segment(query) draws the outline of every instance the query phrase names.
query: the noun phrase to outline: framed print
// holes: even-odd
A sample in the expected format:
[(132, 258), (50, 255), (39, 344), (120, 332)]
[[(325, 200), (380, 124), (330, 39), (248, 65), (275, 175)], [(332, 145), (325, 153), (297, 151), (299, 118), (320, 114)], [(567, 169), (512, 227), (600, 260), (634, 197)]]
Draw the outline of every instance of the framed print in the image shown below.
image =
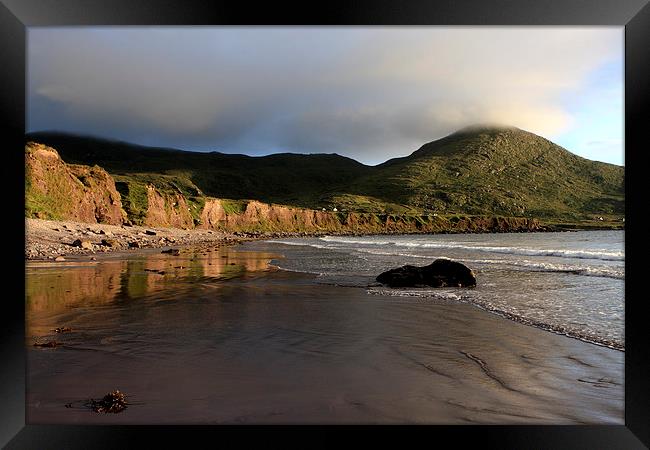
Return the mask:
[(5, 300), (2, 444), (9, 448), (69, 448), (174, 445), (196, 438), (221, 440), (225, 433), (239, 440), (250, 430), (271, 435), (289, 424), (305, 431), (354, 430), (415, 433), (501, 448), (643, 448), (648, 445), (647, 351), (639, 264), (642, 218), (642, 118), (648, 110), (647, 56), (650, 10), (646, 1), (508, 2), (362, 2), (283, 10), (270, 5), (255, 9), (223, 3), (141, 1), (2, 0), (3, 120), (5, 135), (6, 256), (11, 292)]

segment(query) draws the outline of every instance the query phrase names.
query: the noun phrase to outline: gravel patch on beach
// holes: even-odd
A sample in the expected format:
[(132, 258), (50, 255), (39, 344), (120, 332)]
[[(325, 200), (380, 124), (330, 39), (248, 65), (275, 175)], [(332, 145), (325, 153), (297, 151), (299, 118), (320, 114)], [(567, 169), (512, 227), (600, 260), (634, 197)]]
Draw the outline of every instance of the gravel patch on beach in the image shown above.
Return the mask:
[(230, 244), (252, 238), (248, 235), (222, 232), (210, 230), (188, 230), (172, 228), (154, 228), (150, 227), (80, 223), (69, 221), (56, 221), (33, 219), (27, 218), (26, 223), (26, 232), (25, 259), (30, 260), (55, 260), (74, 255), (91, 255), (109, 252), (135, 250), (142, 248), (163, 248), (202, 244)]
[(296, 237), (319, 236), (326, 234), (322, 232), (313, 233), (299, 232), (229, 232), (201, 229), (185, 229), (161, 227), (150, 227), (85, 223), (70, 221), (59, 221), (25, 218), (25, 260), (40, 260), (65, 261), (65, 257), (101, 254), (112, 252), (132, 251), (147, 248), (173, 248), (202, 245), (214, 246), (235, 244), (251, 240)]

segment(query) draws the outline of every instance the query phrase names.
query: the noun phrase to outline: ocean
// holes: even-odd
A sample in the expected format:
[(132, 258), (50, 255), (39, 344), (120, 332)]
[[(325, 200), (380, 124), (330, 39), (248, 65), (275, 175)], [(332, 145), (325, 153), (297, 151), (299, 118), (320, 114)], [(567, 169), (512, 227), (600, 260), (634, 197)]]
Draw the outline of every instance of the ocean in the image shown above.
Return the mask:
[[(285, 257), (270, 262), (281, 269), (315, 274), (319, 283), (359, 287), (370, 293), (404, 297), (409, 301), (430, 302), (448, 301), (465, 302), (516, 321), (616, 349), (624, 349), (624, 231), (598, 231), (535, 233), (468, 234), (349, 236), (272, 240), (247, 244), (251, 249), (281, 252)], [(463, 263), (473, 270), (477, 278), (477, 286), (473, 288), (430, 288), (394, 289), (382, 287), (374, 279), (380, 272), (406, 264), (424, 266), (438, 258), (449, 258)]]

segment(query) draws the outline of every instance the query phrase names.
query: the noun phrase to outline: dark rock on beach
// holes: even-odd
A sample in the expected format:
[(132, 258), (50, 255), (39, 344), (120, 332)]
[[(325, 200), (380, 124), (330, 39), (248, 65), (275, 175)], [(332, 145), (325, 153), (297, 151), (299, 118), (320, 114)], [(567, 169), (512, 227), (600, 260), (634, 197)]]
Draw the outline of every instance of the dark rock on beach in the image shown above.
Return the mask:
[(390, 287), (469, 287), (476, 286), (476, 280), (475, 276), (471, 270), (461, 263), (446, 259), (437, 259), (428, 266), (420, 267), (407, 265), (381, 273), (376, 279), (379, 282)]
[(118, 248), (122, 246), (121, 245), (119, 241), (115, 239), (103, 239), (101, 242), (102, 245), (105, 246), (114, 248)]
[(92, 249), (92, 243), (89, 241), (85, 240), (77, 239), (71, 245), (75, 247), (79, 247), (85, 249)]

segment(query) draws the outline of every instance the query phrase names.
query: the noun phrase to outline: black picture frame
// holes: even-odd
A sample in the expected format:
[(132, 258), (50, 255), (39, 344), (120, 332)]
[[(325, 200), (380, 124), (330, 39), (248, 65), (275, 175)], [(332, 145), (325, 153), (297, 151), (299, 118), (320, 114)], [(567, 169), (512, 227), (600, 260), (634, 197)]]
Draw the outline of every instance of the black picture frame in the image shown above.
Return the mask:
[[(278, 3), (261, 3), (253, 7), (247, 3), (187, 0), (2, 0), (0, 7), (0, 60), (2, 64), (0, 90), (2, 117), (2, 196), (9, 213), (3, 218), (4, 237), (3, 248), (7, 271), (5, 285), (13, 287), (12, 294), (3, 296), (4, 315), (1, 325), (2, 367), (0, 371), (0, 444), (9, 448), (123, 448), (186, 445), (198, 438), (215, 445), (244, 444), (254, 430), (263, 433), (266, 440), (287, 427), (131, 426), (53, 426), (25, 424), (25, 362), (24, 299), (24, 220), (19, 211), (24, 208), (24, 165), (26, 28), (41, 26), (106, 25), (514, 25), (607, 25), (625, 26), (625, 154), (626, 208), (625, 251), (626, 256), (625, 319), (625, 426), (437, 426), (360, 428), (383, 441), (403, 432), (415, 433), (430, 443), (444, 442), (445, 437), (458, 446), (472, 442), (488, 448), (642, 448), (650, 446), (649, 413), (648, 329), (643, 309), (644, 295), (635, 293), (635, 287), (640, 285), (642, 247), (631, 243), (642, 241), (643, 155), (647, 148), (644, 118), (648, 116), (650, 77), (650, 7), (647, 0), (504, 0), (386, 1), (382, 0), (332, 1), (281, 7)], [(300, 427), (301, 431), (317, 431), (320, 444), (342, 445), (331, 431), (356, 429), (360, 427), (330, 427), (326, 431), (319, 427)]]

